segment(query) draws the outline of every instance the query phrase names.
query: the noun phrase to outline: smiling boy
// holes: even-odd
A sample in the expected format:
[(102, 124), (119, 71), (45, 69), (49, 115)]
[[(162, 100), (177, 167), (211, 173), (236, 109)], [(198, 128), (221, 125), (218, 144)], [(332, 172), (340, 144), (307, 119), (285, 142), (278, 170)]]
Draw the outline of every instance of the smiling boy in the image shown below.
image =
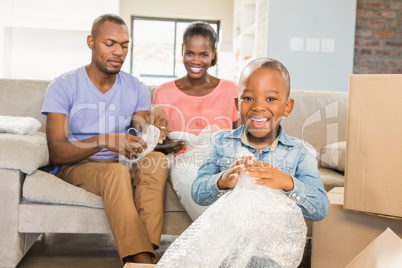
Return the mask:
[[(313, 147), (304, 141), (288, 136), (280, 124), (282, 117), (287, 117), (292, 111), (294, 104), (294, 100), (289, 98), (290, 88), (290, 78), (287, 69), (278, 61), (267, 58), (260, 58), (249, 63), (242, 72), (239, 82), (239, 93), (240, 99), (237, 104), (240, 114), (242, 126), (235, 130), (225, 131), (212, 136), (209, 148), (204, 161), (192, 186), (192, 196), (195, 202), (201, 205), (210, 205), (226, 192), (236, 186), (240, 171), (253, 178), (253, 183), (275, 189), (280, 189), (300, 207), (305, 218), (315, 221), (323, 219), (328, 213), (328, 199), (319, 175), (316, 158), (316, 153)], [(254, 156), (239, 158), (237, 153), (241, 147), (245, 148)]]

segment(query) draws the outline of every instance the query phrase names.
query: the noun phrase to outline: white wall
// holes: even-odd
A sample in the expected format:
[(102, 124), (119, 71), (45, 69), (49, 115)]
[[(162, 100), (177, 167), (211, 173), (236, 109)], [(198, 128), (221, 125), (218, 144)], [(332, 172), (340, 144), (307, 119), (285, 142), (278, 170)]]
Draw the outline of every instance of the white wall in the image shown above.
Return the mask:
[[(93, 21), (99, 14), (110, 13), (120, 14), (130, 28), (131, 15), (145, 16), (221, 20), (221, 37), (219, 61), (222, 67), (219, 71), (219, 77), (230, 79), (232, 73), (230, 67), (233, 66), (232, 40), (233, 0), (207, 0), (202, 2), (189, 0), (72, 0), (0, 0), (0, 78), (31, 79), (44, 79), (49, 80), (65, 72), (89, 63), (90, 59), (90, 52), (86, 43), (86, 37), (89, 33)], [(122, 69), (129, 72), (129, 57)], [(228, 66), (225, 70), (224, 66)]]
[(220, 49), (224, 51), (232, 51), (233, 7), (233, 0), (206, 0), (202, 1), (188, 0), (137, 0), (120, 0), (120, 14), (126, 22), (130, 22), (132, 16), (160, 17), (167, 18), (197, 19), (212, 20), (221, 20), (221, 45)]
[(32, 0), (0, 0), (0, 63), (0, 78), (31, 79), (42, 79), (49, 80), (63, 73), (88, 63), (90, 59), (90, 52), (86, 44), (86, 37), (89, 33), (93, 20), (100, 14), (108, 12), (113, 13), (118, 13), (119, 7), (119, 0)]
[[(290, 71), (292, 88), (298, 89), (313, 90), (348, 91), (349, 75), (353, 73), (354, 44), (356, 11), (356, 0), (306, 0), (302, 1), (286, 0), (271, 0), (269, 9), (268, 38), (268, 49), (267, 56), (280, 60)], [(330, 46), (323, 46), (325, 42), (329, 42)]]
[[(120, 14), (130, 28), (131, 16), (159, 17), (168, 18), (195, 19), (214, 20), (220, 20), (220, 26), (221, 30), (218, 61), (219, 67), (219, 72), (218, 76), (221, 78), (230, 79), (234, 79), (234, 73), (233, 69), (235, 62), (235, 58), (232, 51), (233, 15), (233, 0), (207, 0), (201, 1), (187, 0), (120, 0)], [(129, 65), (125, 63), (123, 70), (129, 71)]]

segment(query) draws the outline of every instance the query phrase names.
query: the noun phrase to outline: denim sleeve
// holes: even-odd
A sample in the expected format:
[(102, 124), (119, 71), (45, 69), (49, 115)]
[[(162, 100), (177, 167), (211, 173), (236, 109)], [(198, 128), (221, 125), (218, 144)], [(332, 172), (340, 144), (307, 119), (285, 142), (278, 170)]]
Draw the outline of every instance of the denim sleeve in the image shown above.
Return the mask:
[(318, 221), (323, 219), (327, 215), (328, 211), (329, 201), (321, 179), (319, 173), (317, 165), (315, 148), (309, 147), (309, 151), (304, 149), (299, 159), (295, 174), (292, 178), (294, 182), (294, 190), (285, 193), (295, 202), (296, 202), (301, 209), (304, 216), (305, 217), (313, 221)]
[(219, 197), (223, 195), (225, 191), (220, 191), (217, 186), (217, 182), (223, 173), (217, 164), (218, 158), (217, 152), (216, 145), (213, 138), (211, 138), (209, 147), (206, 154), (203, 165), (199, 168), (197, 176), (192, 184), (191, 194), (193, 199), (197, 204), (206, 206), (211, 204), (215, 202)]

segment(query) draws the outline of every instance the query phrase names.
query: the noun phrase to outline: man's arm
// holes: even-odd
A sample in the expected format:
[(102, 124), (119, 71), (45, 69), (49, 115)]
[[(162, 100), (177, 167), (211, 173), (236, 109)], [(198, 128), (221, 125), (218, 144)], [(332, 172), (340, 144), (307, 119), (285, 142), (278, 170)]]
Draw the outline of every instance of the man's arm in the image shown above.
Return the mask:
[(59, 113), (48, 113), (47, 115), (46, 132), (50, 156), (50, 160), (53, 165), (70, 164), (77, 163), (87, 158), (101, 150), (102, 148), (106, 148), (114, 152), (124, 154), (129, 157), (132, 154), (140, 153), (146, 146), (140, 138), (131, 135), (116, 133), (98, 135), (84, 140), (71, 142), (67, 140), (67, 135), (69, 126), (68, 124), (67, 115)]

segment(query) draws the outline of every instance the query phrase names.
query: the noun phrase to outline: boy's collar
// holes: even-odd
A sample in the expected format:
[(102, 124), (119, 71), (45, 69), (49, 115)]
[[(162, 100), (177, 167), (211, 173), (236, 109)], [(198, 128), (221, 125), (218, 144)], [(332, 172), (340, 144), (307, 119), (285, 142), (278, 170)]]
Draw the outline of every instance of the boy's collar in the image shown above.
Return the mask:
[[(244, 128), (241, 138), (242, 143), (248, 146), (251, 146), (248, 140), (247, 133), (245, 129)], [(278, 142), (279, 136), (278, 136), (271, 145), (267, 147), (268, 149), (269, 147), (270, 151), (274, 151), (276, 148), (278, 144)], [(265, 148), (264, 150), (266, 150)]]
[[(294, 143), (290, 137), (286, 135), (282, 125), (278, 126), (280, 127), (279, 131), (280, 131), (279, 137), (277, 138), (278, 142), (282, 143), (283, 145), (294, 146)], [(230, 138), (241, 139), (246, 126), (242, 125), (240, 127), (232, 131), (228, 137)]]
[(226, 137), (230, 138), (241, 139), (242, 134), (244, 130), (244, 125), (241, 125), (241, 126), (234, 130), (230, 132), (230, 134)]

